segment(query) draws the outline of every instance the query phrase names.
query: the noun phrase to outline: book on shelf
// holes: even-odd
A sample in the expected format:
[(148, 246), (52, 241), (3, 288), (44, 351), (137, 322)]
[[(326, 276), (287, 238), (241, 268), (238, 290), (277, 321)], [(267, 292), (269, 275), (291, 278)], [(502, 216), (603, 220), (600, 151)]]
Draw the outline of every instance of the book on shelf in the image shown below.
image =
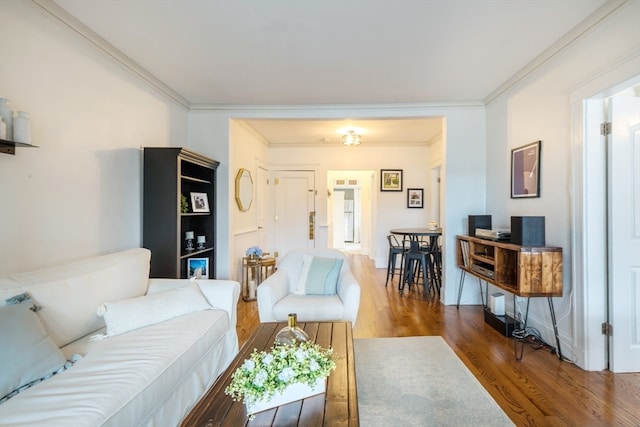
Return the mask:
[(469, 243), (470, 242), (461, 240), (460, 242), (462, 251), (464, 267), (468, 268), (470, 264), (469, 259)]

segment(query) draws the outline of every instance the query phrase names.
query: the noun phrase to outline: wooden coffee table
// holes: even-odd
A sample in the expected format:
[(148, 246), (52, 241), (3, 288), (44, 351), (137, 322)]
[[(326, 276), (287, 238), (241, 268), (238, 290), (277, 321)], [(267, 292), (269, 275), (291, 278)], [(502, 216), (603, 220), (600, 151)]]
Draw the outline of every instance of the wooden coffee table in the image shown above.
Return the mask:
[(333, 347), (333, 358), (336, 363), (336, 369), (328, 376), (326, 392), (258, 413), (253, 420), (249, 420), (244, 402), (235, 402), (223, 392), (230, 382), (233, 373), (255, 349), (260, 351), (269, 349), (273, 344), (275, 336), (280, 329), (286, 326), (286, 322), (260, 324), (239, 352), (228, 368), (218, 379), (182, 422), (181, 426), (250, 426), (254, 425), (267, 426), (359, 426), (355, 369), (355, 363), (353, 351), (352, 328), (350, 322), (299, 322), (298, 325), (306, 331), (310, 338), (324, 348)]

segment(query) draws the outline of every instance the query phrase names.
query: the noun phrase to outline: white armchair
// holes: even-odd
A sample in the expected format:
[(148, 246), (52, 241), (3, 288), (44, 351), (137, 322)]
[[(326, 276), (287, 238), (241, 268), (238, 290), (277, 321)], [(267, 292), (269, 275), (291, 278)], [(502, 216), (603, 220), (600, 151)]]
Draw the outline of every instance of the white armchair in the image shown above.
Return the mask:
[[(330, 321), (341, 320), (350, 321), (355, 327), (360, 301), (360, 286), (351, 272), (346, 256), (340, 250), (308, 248), (289, 251), (279, 262), (277, 271), (259, 285), (257, 291), (257, 298), (260, 322), (269, 322), (286, 321), (289, 313), (297, 313), (298, 321)], [(343, 260), (337, 282), (336, 295), (311, 295), (296, 293), (303, 268), (305, 254), (321, 258), (338, 258)]]

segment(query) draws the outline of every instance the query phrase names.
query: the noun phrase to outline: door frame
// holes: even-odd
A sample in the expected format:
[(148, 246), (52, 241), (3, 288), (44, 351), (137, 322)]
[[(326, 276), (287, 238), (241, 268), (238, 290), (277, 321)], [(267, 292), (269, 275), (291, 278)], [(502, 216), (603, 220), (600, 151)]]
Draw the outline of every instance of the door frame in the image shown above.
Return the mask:
[(571, 301), (575, 308), (573, 332), (574, 339), (573, 348), (576, 365), (586, 370), (605, 370), (608, 366), (607, 337), (602, 334), (601, 325), (607, 318), (607, 279), (606, 250), (607, 240), (606, 149), (604, 137), (600, 135), (600, 124), (606, 120), (604, 104), (605, 99), (625, 88), (640, 83), (640, 77), (632, 64), (626, 63), (596, 78), (570, 93), (572, 115), (571, 146), (571, 189), (572, 193), (571, 216), (572, 223), (571, 238), (572, 247), (571, 260), (572, 272)]

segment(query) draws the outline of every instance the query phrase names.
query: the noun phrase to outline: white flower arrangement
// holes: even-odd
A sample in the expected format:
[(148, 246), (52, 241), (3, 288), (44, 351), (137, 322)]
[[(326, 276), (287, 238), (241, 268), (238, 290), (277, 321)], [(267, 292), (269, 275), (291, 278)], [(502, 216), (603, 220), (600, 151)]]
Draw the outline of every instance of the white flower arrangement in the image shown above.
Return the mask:
[(287, 386), (297, 383), (301, 383), (312, 386), (321, 378), (327, 377), (331, 370), (335, 369), (335, 363), (331, 357), (334, 349), (325, 349), (312, 342), (303, 342), (289, 345), (275, 345), (270, 352), (254, 350), (249, 359), (233, 373), (231, 382), (225, 390), (226, 394), (230, 396), (236, 401), (244, 400), (244, 403), (250, 406), (259, 401), (269, 401), (278, 392), (284, 391)]
[(246, 256), (254, 256), (259, 258), (260, 257), (263, 255), (263, 250), (258, 246), (252, 246), (248, 248), (245, 253)]

